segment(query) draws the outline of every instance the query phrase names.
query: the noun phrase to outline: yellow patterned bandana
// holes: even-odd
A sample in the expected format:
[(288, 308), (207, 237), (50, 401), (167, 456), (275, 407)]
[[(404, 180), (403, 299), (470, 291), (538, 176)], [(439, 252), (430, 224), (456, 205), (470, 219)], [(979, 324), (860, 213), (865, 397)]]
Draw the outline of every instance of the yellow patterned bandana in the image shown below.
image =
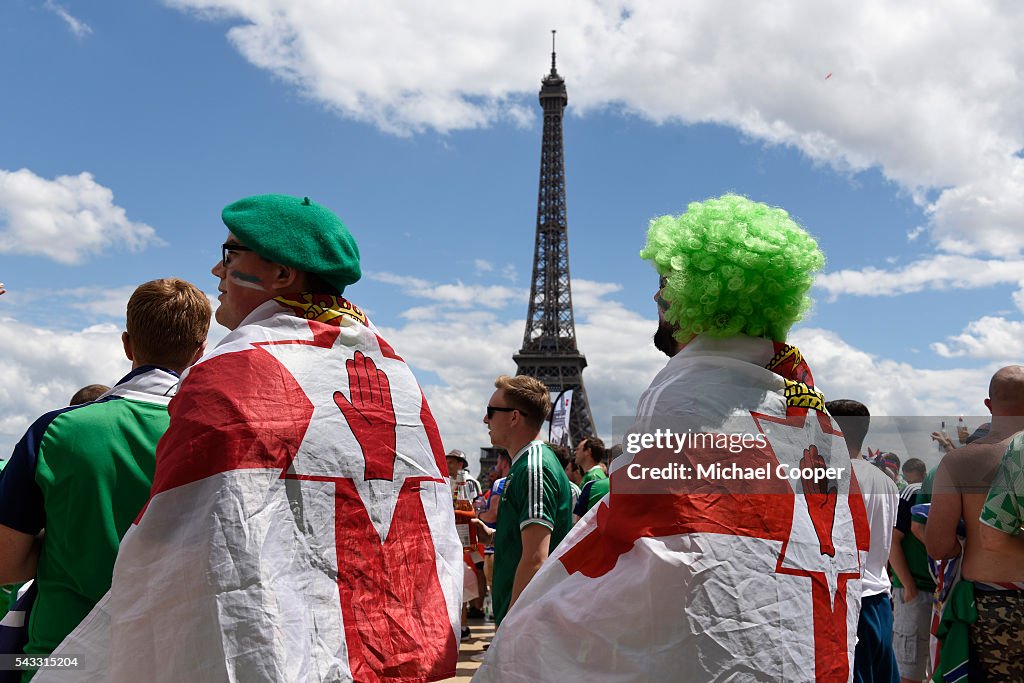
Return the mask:
[(784, 393), (788, 407), (810, 408), (820, 412), (826, 412), (824, 404), (825, 400), (823, 394), (819, 391), (802, 383), (791, 380), (785, 379), (785, 388)]
[(365, 314), (356, 306), (341, 296), (318, 294), (304, 292), (299, 295), (300, 301), (283, 296), (275, 297), (275, 301), (291, 309), (298, 316), (308, 320), (334, 325), (340, 325), (342, 317), (346, 317), (354, 320), (364, 325), (368, 325), (368, 320)]
[(785, 396), (787, 400), (787, 406), (791, 408), (809, 408), (825, 413), (825, 399), (822, 393), (814, 388), (813, 378), (800, 352), (796, 347), (779, 342), (773, 342), (775, 353), (766, 368), (782, 376), (785, 381)]

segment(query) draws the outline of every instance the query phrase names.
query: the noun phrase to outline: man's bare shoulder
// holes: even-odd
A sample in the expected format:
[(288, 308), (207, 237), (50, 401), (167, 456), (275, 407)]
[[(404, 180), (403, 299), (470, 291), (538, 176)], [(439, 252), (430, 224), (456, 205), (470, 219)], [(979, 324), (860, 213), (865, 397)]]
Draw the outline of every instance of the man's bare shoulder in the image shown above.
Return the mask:
[(972, 443), (951, 451), (944, 456), (943, 461), (949, 462), (949, 466), (977, 465), (979, 461), (994, 458), (1001, 459), (1012, 437), (995, 440), (980, 439)]
[(1000, 439), (981, 439), (958, 449), (951, 451), (944, 456), (942, 462), (954, 484), (968, 492), (975, 490), (987, 490), (1009, 442), (1011, 437)]

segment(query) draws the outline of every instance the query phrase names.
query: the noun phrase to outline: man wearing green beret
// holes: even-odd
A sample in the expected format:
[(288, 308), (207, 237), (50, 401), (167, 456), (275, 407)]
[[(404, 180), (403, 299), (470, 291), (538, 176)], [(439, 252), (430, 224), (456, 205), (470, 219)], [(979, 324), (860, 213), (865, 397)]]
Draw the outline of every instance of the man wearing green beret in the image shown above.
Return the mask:
[(100, 618), (90, 618), (61, 647), (78, 654), (99, 679), (146, 680), (157, 670), (165, 680), (437, 680), (455, 675), (462, 587), (462, 547), (456, 532), (441, 438), (422, 391), (406, 363), (380, 335), (361, 309), (342, 295), (360, 276), (359, 251), (353, 236), (333, 212), (303, 197), (261, 194), (226, 206), (221, 216), (229, 231), (213, 273), (219, 280), (218, 322), (233, 331), (185, 375), (169, 408), (171, 426), (158, 447), (156, 473), (149, 503), (122, 543), (111, 591)]
[(221, 304), (216, 314), (218, 322), (230, 329), (236, 329), (255, 308), (279, 295), (304, 291), (317, 294), (341, 294), (347, 286), (361, 278), (359, 251), (354, 238), (333, 212), (310, 201), (282, 195), (260, 195), (239, 200), (223, 209), (222, 219), (231, 232), (222, 247), (222, 260), (211, 270), (221, 281), (219, 287)]

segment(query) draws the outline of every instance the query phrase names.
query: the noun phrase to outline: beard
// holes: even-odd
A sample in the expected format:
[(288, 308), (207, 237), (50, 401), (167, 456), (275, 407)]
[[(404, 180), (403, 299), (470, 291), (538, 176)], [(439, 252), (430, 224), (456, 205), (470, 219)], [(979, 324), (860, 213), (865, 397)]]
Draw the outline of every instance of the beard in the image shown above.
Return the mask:
[(663, 320), (661, 320), (653, 338), (654, 346), (660, 351), (670, 358), (674, 357), (678, 351), (679, 343), (674, 336), (676, 330), (674, 326)]

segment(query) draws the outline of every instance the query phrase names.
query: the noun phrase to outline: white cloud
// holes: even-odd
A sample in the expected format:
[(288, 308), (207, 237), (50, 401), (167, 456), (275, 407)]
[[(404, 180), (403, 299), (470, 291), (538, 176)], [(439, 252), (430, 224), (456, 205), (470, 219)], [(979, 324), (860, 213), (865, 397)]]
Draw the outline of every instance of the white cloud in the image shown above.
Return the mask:
[(76, 176), (59, 176), (53, 180), (42, 178), (27, 169), (10, 172), (0, 169), (0, 253), (38, 255), (46, 257), (63, 264), (78, 264), (88, 257), (116, 247), (136, 252), (150, 245), (162, 243), (150, 225), (129, 220), (124, 209), (114, 204), (112, 191), (96, 182), (90, 173), (84, 172)]
[(96, 383), (111, 385), (129, 371), (131, 365), (124, 356), (120, 340), (121, 328), (111, 324), (98, 325), (75, 331), (61, 331), (25, 324), (7, 317), (0, 325), (0, 457), (6, 458), (31, 422), (45, 412), (67, 406), (72, 394), (84, 385)]
[(985, 168), (979, 170), (978, 176), (966, 178), (964, 182), (943, 191), (935, 202), (927, 206), (927, 212), (931, 218), (932, 236), (940, 248), (956, 253), (1018, 254), (1024, 246), (1024, 197), (1020, 194), (1024, 186), (1024, 160), (1016, 156), (1008, 146), (1019, 145), (1018, 141), (1007, 141), (1003, 156), (985, 160)]
[[(112, 385), (130, 371), (131, 365), (124, 355), (120, 337), (124, 326), (125, 308), (134, 286), (105, 289), (98, 287), (86, 287), (49, 293), (25, 292), (3, 295), (5, 312), (24, 312), (40, 299), (52, 301), (59, 297), (67, 307), (81, 311), (85, 319), (114, 321), (88, 325), (78, 329), (59, 329), (26, 323), (12, 317), (0, 317), (0, 459), (6, 459), (31, 422), (46, 412), (66, 406), (74, 392), (86, 385), (94, 383)], [(213, 320), (208, 337), (208, 348), (213, 348), (229, 331)], [(219, 304), (214, 297), (206, 294), (214, 309)]]
[(428, 288), (432, 285), (427, 280), (410, 276), (399, 275), (387, 272), (375, 272), (367, 274), (368, 278), (376, 281), (400, 286), (405, 292), (418, 292)]
[(1007, 364), (1012, 362), (1019, 363), (1024, 357), (1024, 322), (1008, 320), (1002, 317), (986, 316), (969, 323), (961, 334), (950, 337), (946, 343), (934, 343), (930, 346), (938, 355), (949, 358), (965, 356), (969, 357), (1003, 361)]
[(895, 270), (886, 270), (870, 267), (859, 270), (845, 270), (822, 274), (816, 278), (815, 285), (825, 290), (829, 295), (829, 300), (833, 301), (841, 295), (878, 296), (893, 296), (925, 290), (973, 289), (1008, 283), (1021, 283), (1024, 287), (1024, 260), (1000, 260), (942, 254), (917, 261)]
[[(929, 466), (936, 464), (940, 453), (929, 436), (945, 419), (949, 431), (956, 416), (974, 416), (967, 421), (971, 430), (987, 419), (983, 402), (988, 394), (988, 383), (995, 370), (1006, 363), (988, 363), (979, 368), (926, 369), (869, 354), (850, 345), (834, 332), (817, 328), (797, 328), (788, 340), (800, 349), (813, 373), (817, 388), (825, 394), (827, 400), (850, 398), (867, 404), (872, 416), (872, 430), (866, 446), (891, 448), (903, 459), (909, 456), (924, 459)], [(872, 440), (877, 427), (899, 428), (902, 443), (881, 444)], [(912, 420), (904, 416), (923, 416)]]
[(622, 285), (615, 283), (598, 282), (582, 279), (575, 279), (571, 282), (574, 311), (583, 311), (598, 308), (606, 304), (603, 297), (623, 290)]
[[(426, 383), (424, 389), (447, 448), (459, 448), (470, 454), (473, 472), (479, 447), (489, 445), (482, 415), (497, 375), (515, 373), (512, 356), (522, 345), (525, 320), (501, 320), (493, 311), (492, 300), (478, 293), (506, 288), (483, 285), (435, 284), (418, 278), (379, 273), (369, 277), (401, 287), (409, 294), (433, 298), (446, 306), (414, 307), (403, 312), (404, 326), (382, 328), (382, 334), (415, 369), (433, 373), (441, 382)], [(654, 349), (652, 339), (658, 320), (643, 318), (608, 297), (622, 289), (620, 284), (577, 279), (572, 284), (578, 347), (589, 361), (583, 376), (591, 408), (599, 433), (608, 440), (612, 434), (612, 417), (633, 415), (640, 394), (667, 359)], [(516, 291), (509, 301), (522, 301), (527, 293)]]
[(1015, 304), (1020, 311), (1024, 312), (1024, 285), (1022, 285), (1022, 289), (1019, 290), (1013, 294), (1013, 300)]
[[(493, 390), (493, 381), (499, 374), (512, 374), (515, 368), (510, 355), (521, 346), (523, 326), (522, 321), (500, 322), (493, 316), (483, 317), (464, 311), (440, 313), (434, 310), (429, 318), (412, 317), (403, 327), (381, 328), (381, 334), (416, 371), (429, 371), (438, 377), (439, 382), (421, 381), (433, 414), (438, 423), (445, 449), (460, 448), (475, 464), (479, 447), (489, 445), (486, 428), (481, 421), (486, 402)], [(477, 473), (477, 466), (473, 463), (470, 468)]]
[(489, 308), (500, 309), (514, 301), (520, 301), (525, 298), (524, 292), (510, 287), (489, 285), (490, 286), (468, 285), (459, 282), (452, 284), (445, 284), (430, 288), (425, 294), (435, 299), (440, 303), (461, 306), (481, 305)]
[(588, 366), (583, 375), (592, 411), (600, 434), (607, 442), (612, 432), (612, 417), (633, 417), (640, 395), (669, 359), (653, 347), (653, 336), (658, 324), (656, 318), (646, 318), (626, 309), (618, 302), (603, 298), (595, 301), (592, 307), (580, 307), (576, 318), (577, 336), (580, 350), (587, 356)]
[(988, 382), (994, 369), (987, 366), (982, 368), (938, 370), (917, 368), (909, 364), (875, 356), (851, 346), (833, 331), (816, 328), (797, 328), (789, 341), (800, 349), (814, 374), (817, 387), (823, 391), (828, 399), (854, 398), (868, 405), (873, 415), (938, 415), (969, 414), (984, 410), (982, 402), (987, 395)]
[(559, 71), (567, 77), (571, 102), (578, 112), (610, 107), (660, 123), (712, 122), (736, 128), (754, 140), (797, 147), (811, 159), (851, 172), (877, 167), (927, 209), (933, 238), (944, 250), (1014, 254), (1024, 247), (1024, 160), (1015, 155), (1024, 145), (1024, 82), (1021, 77), (1024, 6), (997, 0), (907, 1), (781, 0), (773, 3), (657, 2), (638, 0), (572, 0), (554, 4), (538, 0), (488, 5), (486, 11), (468, 11), (465, 2), (408, 3), (382, 0), (371, 5), (303, 0), (166, 0), (170, 5), (231, 23), (228, 38), (247, 59), (343, 115), (399, 134), (476, 128), (500, 121), (536, 121), (534, 98), (549, 49), (546, 27), (558, 27)]
[(71, 15), (66, 8), (58, 4), (52, 0), (47, 0), (44, 4), (44, 8), (50, 11), (62, 19), (73, 34), (77, 37), (82, 38), (92, 33), (92, 28), (87, 24)]
[(29, 319), (44, 304), (59, 301), (62, 308), (75, 311), (75, 316), (65, 318), (75, 324), (98, 323), (109, 323), (124, 326), (127, 302), (136, 286), (129, 285), (116, 287), (86, 286), (56, 290), (39, 289), (15, 290), (4, 295), (5, 312), (15, 318)]
[(503, 308), (513, 301), (521, 301), (527, 298), (527, 292), (515, 288), (497, 285), (468, 285), (461, 282), (438, 284), (419, 278), (383, 272), (368, 273), (369, 279), (401, 287), (406, 296), (431, 299), (438, 306), (470, 307), (479, 306), (497, 310)]
[[(127, 304), (137, 285), (128, 285), (116, 287), (104, 287), (92, 285), (59, 290), (28, 290), (12, 292), (4, 295), (5, 310), (14, 318), (27, 318), (38, 308), (40, 302), (60, 301), (64, 308), (78, 312), (72, 320), (81, 323), (112, 324), (123, 330), (125, 323)], [(227, 334), (228, 330), (212, 319), (207, 339), (208, 346), (213, 346)], [(215, 313), (220, 303), (214, 294), (204, 293)]]
[[(428, 316), (406, 315), (407, 324), (400, 327), (382, 328), (382, 334), (415, 369), (428, 371), (440, 378), (440, 383), (426, 384), (425, 391), (435, 417), (438, 421), (446, 448), (458, 448), (475, 455), (479, 447), (489, 445), (486, 427), (482, 422), (483, 408), (494, 389), (493, 382), (499, 374), (512, 374), (516, 369), (511, 357), (521, 347), (525, 320), (502, 321), (490, 311), (458, 309), (440, 313), (433, 308)], [(605, 296), (621, 289), (621, 285), (580, 280), (573, 282), (578, 346), (589, 361), (583, 375), (592, 412), (599, 431), (606, 439), (611, 437), (613, 416), (633, 416), (640, 393), (668, 359), (654, 349), (652, 339), (658, 321), (637, 315)]]
[[(231, 331), (217, 322), (215, 316), (211, 320), (210, 327), (207, 336), (207, 350), (211, 350)], [(219, 305), (218, 299), (214, 296), (207, 293), (206, 295), (211, 304), (213, 310), (214, 316)]]
[(490, 261), (483, 259), (474, 259), (474, 273), (479, 276), (488, 276), (493, 273), (497, 274), (501, 279), (506, 280), (514, 285), (517, 280), (517, 273), (514, 265), (510, 264), (506, 264), (499, 269), (495, 264)]
[(34, 295), (48, 298), (56, 296), (69, 307), (85, 313), (94, 318), (108, 318), (123, 325), (125, 320), (127, 303), (136, 286), (127, 285), (122, 287), (110, 288), (92, 286), (61, 290), (54, 293), (46, 292), (35, 292)]
[[(167, 0), (168, 5), (197, 11), (201, 17), (235, 22), (228, 32), (228, 39), (248, 60), (296, 87), (302, 94), (326, 104), (348, 118), (369, 122), (388, 132), (406, 134), (431, 128), (440, 131), (481, 127), (503, 119), (519, 126), (533, 118), (532, 110), (509, 97), (522, 92), (516, 78), (529, 73), (536, 82), (539, 69), (518, 59), (523, 37), (533, 32), (542, 55), (545, 36), (532, 28), (547, 25), (553, 18), (542, 2), (489, 6), (486, 12), (468, 11), (466, 6), (440, 5), (430, 7), (389, 1), (357, 6), (316, 0), (294, 3), (275, 0)], [(576, 2), (577, 9), (587, 9), (583, 3)]]

